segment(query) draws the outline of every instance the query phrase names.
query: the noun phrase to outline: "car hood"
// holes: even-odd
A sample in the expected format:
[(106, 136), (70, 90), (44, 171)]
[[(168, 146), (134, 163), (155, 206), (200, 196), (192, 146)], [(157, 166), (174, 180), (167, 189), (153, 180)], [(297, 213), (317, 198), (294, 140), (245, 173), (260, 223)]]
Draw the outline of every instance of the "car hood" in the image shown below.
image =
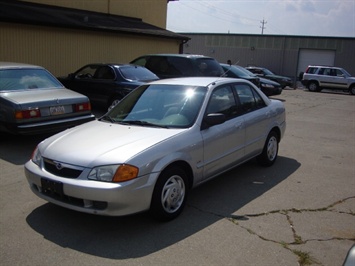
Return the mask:
[(276, 75), (266, 75), (266, 77), (270, 78), (279, 79), (290, 80), (290, 78), (288, 77)]
[(53, 89), (43, 89), (21, 90), (15, 91), (1, 92), (1, 96), (11, 102), (20, 105), (24, 108), (29, 105), (33, 108), (33, 103), (37, 103), (37, 107), (40, 107), (52, 102), (56, 105), (62, 101), (65, 103), (74, 102), (78, 102), (75, 99), (81, 98), (87, 102), (87, 97), (85, 96), (70, 90), (62, 88), (57, 88)]
[(271, 79), (260, 78), (260, 82), (262, 83), (269, 84), (276, 86), (280, 86), (280, 84), (274, 81), (270, 80)]
[(92, 167), (100, 165), (104, 165), (124, 163), (135, 155), (158, 143), (170, 138), (186, 130), (187, 129), (172, 129), (122, 125), (103, 122), (96, 120), (62, 132), (47, 139), (40, 144), (39, 148), (42, 156), (53, 160), (83, 167)]

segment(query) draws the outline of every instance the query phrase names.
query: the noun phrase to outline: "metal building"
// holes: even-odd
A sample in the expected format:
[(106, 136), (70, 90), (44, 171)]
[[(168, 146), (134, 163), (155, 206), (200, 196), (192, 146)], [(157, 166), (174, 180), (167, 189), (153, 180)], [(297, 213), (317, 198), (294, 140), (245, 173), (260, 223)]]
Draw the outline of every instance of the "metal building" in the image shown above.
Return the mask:
[(291, 77), (296, 81), (300, 73), (305, 71), (306, 67), (311, 64), (338, 66), (345, 68), (351, 74), (355, 77), (355, 38), (325, 37), (290, 36), (270, 35), (225, 34), (224, 34), (181, 33), (191, 38), (184, 46), (184, 53), (201, 54), (211, 56), (220, 62), (225, 63), (230, 60), (235, 64), (242, 66), (247, 66), (252, 65), (265, 67), (278, 74)]

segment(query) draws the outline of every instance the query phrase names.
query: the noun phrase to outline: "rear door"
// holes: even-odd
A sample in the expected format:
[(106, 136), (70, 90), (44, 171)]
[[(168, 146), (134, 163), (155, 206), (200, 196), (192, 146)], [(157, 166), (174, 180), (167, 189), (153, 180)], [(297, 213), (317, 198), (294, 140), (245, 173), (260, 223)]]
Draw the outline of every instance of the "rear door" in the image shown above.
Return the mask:
[(245, 158), (249, 158), (261, 153), (269, 130), (270, 120), (273, 114), (268, 110), (267, 106), (264, 101), (256, 91), (248, 84), (240, 83), (242, 84), (235, 84), (233, 88), (238, 96), (241, 107), (243, 114), (245, 133)]

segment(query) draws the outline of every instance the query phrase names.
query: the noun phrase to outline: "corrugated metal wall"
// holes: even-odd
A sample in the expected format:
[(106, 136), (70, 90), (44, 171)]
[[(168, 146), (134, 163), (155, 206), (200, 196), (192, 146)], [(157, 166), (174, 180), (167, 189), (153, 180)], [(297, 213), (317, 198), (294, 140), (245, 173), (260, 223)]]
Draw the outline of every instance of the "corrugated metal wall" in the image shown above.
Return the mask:
[(266, 67), (278, 74), (293, 77), (294, 79), (298, 76), (297, 69), (299, 49), (324, 49), (336, 51), (335, 64), (346, 68), (351, 74), (355, 75), (355, 38), (340, 38), (284, 36), (252, 35), (216, 34), (196, 34), (182, 33), (192, 39), (184, 45), (184, 53), (201, 54), (212, 56), (222, 63), (226, 63), (228, 59), (237, 64), (243, 66), (253, 65)]
[(43, 66), (57, 76), (65, 75), (88, 63), (101, 62), (109, 62), (126, 63), (141, 55), (149, 53), (178, 53), (179, 49), (179, 40), (147, 37), (136, 35), (128, 35), (96, 32), (44, 27), (38, 26), (29, 26), (17, 24), (0, 23), (0, 61), (9, 61), (35, 64)]

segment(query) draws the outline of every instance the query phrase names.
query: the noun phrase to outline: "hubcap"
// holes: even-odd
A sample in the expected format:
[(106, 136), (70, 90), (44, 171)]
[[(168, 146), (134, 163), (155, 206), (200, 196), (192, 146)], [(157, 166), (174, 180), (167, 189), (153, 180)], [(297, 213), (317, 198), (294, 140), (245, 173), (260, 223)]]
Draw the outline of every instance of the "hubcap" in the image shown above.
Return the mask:
[(179, 176), (173, 176), (168, 179), (163, 188), (161, 198), (162, 204), (165, 211), (169, 213), (172, 213), (178, 210), (181, 206), (184, 200), (185, 194), (185, 185), (183, 179)]
[(315, 91), (317, 88), (316, 84), (312, 83), (309, 85), (309, 90), (311, 91)]
[(268, 143), (267, 150), (267, 156), (270, 161), (272, 161), (276, 158), (277, 154), (277, 141), (276, 137), (271, 137)]

